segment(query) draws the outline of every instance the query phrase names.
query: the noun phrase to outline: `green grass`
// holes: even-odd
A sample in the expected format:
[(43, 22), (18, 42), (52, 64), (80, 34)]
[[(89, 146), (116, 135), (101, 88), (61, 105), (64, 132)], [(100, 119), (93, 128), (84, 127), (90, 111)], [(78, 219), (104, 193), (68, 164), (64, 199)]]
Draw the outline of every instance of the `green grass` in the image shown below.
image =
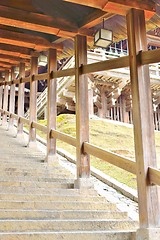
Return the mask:
[[(91, 143), (105, 149), (134, 160), (135, 158), (134, 151), (134, 147), (133, 128), (119, 125), (106, 121), (100, 120), (90, 119), (89, 125), (90, 131), (90, 143)], [(120, 182), (125, 184), (130, 187), (136, 188), (136, 176), (127, 172), (108, 163), (107, 162), (91, 156), (91, 165), (102, 171), (108, 175), (114, 178)], [(76, 136), (75, 115), (64, 114), (57, 117), (57, 130), (61, 131), (74, 137)], [(57, 147), (62, 148), (70, 153), (75, 156), (76, 151), (74, 147), (65, 143), (61, 141), (57, 140)], [(158, 158), (160, 157), (160, 133), (156, 131), (155, 135), (156, 147)], [(46, 120), (40, 120), (39, 123), (46, 125)], [(45, 134), (38, 132), (40, 136), (45, 138)]]

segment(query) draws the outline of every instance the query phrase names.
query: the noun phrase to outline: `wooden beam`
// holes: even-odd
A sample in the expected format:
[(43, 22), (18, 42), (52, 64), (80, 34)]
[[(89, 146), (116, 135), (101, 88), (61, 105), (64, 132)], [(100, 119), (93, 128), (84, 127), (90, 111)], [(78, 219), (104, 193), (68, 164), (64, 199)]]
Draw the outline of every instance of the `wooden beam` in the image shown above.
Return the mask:
[[(74, 37), (77, 33), (82, 31), (82, 30), (77, 28), (79, 27), (72, 21), (73, 22), (65, 21), (67, 20), (62, 18), (60, 19), (56, 18), (55, 20), (53, 17), (47, 15), (31, 12), (28, 15), (28, 11), (26, 11), (9, 7), (1, 5), (0, 6), (0, 22), (2, 25), (11, 26), (19, 28), (26, 29), (34, 31), (41, 32), (48, 34), (56, 35), (60, 37), (71, 38), (69, 37)], [(86, 36), (90, 36), (92, 35), (88, 29), (83, 26), (83, 35), (84, 34), (88, 35)], [(99, 11), (98, 20), (100, 15), (103, 16), (103, 11)], [(57, 49), (59, 49), (58, 44), (54, 46)], [(95, 14), (94, 18), (94, 20), (96, 16)]]
[(4, 54), (6, 55), (18, 57), (23, 58), (31, 58), (31, 53), (32, 55), (33, 50), (25, 47), (20, 46), (22, 45), (18, 46), (14, 46), (9, 44), (1, 43), (0, 44), (0, 54)]
[(160, 221), (160, 215), (158, 194), (156, 186), (150, 186), (148, 176), (148, 166), (156, 167), (156, 156), (155, 151), (154, 132), (153, 119), (152, 100), (150, 86), (149, 69), (148, 65), (142, 66), (140, 59), (137, 55), (140, 51), (147, 51), (147, 43), (144, 12), (140, 10), (131, 9), (127, 15), (127, 24), (128, 40), (129, 48), (130, 70), (131, 84), (133, 104), (133, 119), (134, 127), (135, 149), (136, 158), (137, 166), (137, 177), (139, 210), (140, 226), (141, 229), (159, 227)]
[[(20, 117), (24, 117), (24, 96), (25, 98), (24, 93), (25, 95), (24, 91), (25, 83), (21, 83), (19, 84), (18, 95), (18, 116)], [(21, 62), (19, 66), (19, 77), (20, 79), (25, 77), (25, 63), (23, 63)], [(23, 123), (19, 122), (21, 121), (19, 119), (17, 129), (17, 134), (18, 136), (22, 136), (23, 132)]]
[(103, 18), (106, 20), (114, 16), (116, 14), (111, 13), (107, 13), (104, 11), (102, 11), (98, 9), (96, 10), (92, 13), (90, 14), (85, 18), (84, 18), (82, 23), (81, 24), (81, 29), (84, 28), (89, 28), (93, 27), (98, 24), (101, 23)]
[(63, 19), (57, 19), (59, 18), (54, 19), (53, 17), (42, 14), (40, 14), (32, 12), (28, 13), (28, 11), (25, 11), (13, 8), (0, 5), (0, 23), (4, 25), (16, 27), (30, 30), (40, 32), (57, 35), (61, 35), (60, 31), (62, 31), (74, 33), (74, 35), (78, 32), (78, 28), (74, 22), (69, 22), (62, 18)]
[(11, 68), (12, 64), (11, 63), (3, 62), (5, 61), (0, 61), (0, 66), (3, 67), (7, 68)]
[(55, 130), (56, 128), (57, 107), (56, 101), (57, 95), (56, 93), (57, 89), (57, 80), (56, 78), (52, 78), (50, 73), (53, 71), (53, 73), (57, 71), (57, 51), (53, 49), (49, 49), (48, 56), (48, 78), (47, 80), (48, 88), (47, 111), (47, 156), (46, 160), (49, 162), (53, 160), (54, 162), (56, 159), (56, 138), (51, 138), (51, 129)]
[(38, 74), (38, 57), (32, 57), (31, 60), (31, 65), (30, 82), (30, 114), (29, 119), (30, 123), (29, 130), (29, 146), (32, 145), (36, 142), (36, 130), (33, 126), (32, 128), (32, 122), (35, 121), (36, 123), (37, 119), (37, 81), (33, 81), (32, 75)]
[(125, 0), (98, 0), (100, 1), (94, 0), (63, 0), (65, 1), (79, 4), (83, 5), (100, 9), (107, 12), (123, 15), (126, 15), (129, 9), (130, 10), (132, 8), (145, 10), (146, 16), (148, 20), (150, 18), (154, 15), (155, 11), (155, 3), (152, 1), (145, 0), (141, 1)]
[[(3, 110), (6, 111), (8, 110), (8, 85), (5, 85), (4, 87), (3, 102)], [(2, 125), (6, 126), (7, 124), (7, 115), (4, 113), (3, 112)], [(5, 81), (9, 81), (9, 70), (5, 70)]]
[[(5, 54), (0, 54), (0, 62), (2, 62), (2, 61), (6, 63), (16, 64), (20, 62), (25, 61), (25, 60), (22, 59), (22, 58), (14, 56), (10, 56)], [(27, 60), (26, 60), (27, 63), (29, 61)]]
[[(11, 84), (10, 88), (9, 107), (9, 112), (14, 114), (15, 112), (15, 84)], [(8, 126), (8, 130), (11, 130), (9, 129), (13, 128), (14, 124), (14, 119), (11, 115), (10, 117)], [(14, 68), (14, 67), (12, 67), (11, 70), (11, 80), (12, 82), (15, 77)]]
[(81, 74), (80, 67), (83, 64), (87, 64), (87, 46), (86, 37), (79, 35), (77, 35), (75, 39), (75, 65), (76, 73), (75, 77), (76, 109), (76, 133), (77, 145), (76, 149), (77, 167), (77, 181), (85, 179), (90, 177), (90, 162), (89, 155), (84, 152), (83, 145), (84, 142), (89, 141), (89, 125), (88, 94), (88, 85), (87, 76)]
[(17, 32), (10, 31), (1, 29), (0, 39), (0, 43), (13, 45), (15, 46), (19, 46), (29, 48), (36, 50), (45, 50), (53, 46), (52, 45), (48, 40), (47, 40), (41, 37)]
[[(147, 43), (152, 46), (160, 47), (160, 37), (158, 36), (147, 34)], [(159, 26), (160, 28), (160, 25)]]

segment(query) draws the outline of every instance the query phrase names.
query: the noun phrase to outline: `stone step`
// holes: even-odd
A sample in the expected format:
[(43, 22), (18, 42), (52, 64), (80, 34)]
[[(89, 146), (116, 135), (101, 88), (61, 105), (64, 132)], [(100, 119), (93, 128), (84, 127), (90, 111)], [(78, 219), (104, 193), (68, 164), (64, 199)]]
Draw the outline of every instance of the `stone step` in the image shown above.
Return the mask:
[(34, 173), (34, 171), (30, 171), (30, 172), (26, 170), (27, 169), (21, 171), (20, 169), (18, 170), (16, 169), (12, 170), (14, 169), (10, 170), (0, 171), (0, 176), (2, 177), (3, 175), (3, 179), (6, 177), (10, 176), (19, 177), (17, 176), (21, 177), (25, 176), (26, 177), (30, 177), (37, 178), (35, 177), (42, 178), (67, 178), (65, 179), (73, 177), (73, 175), (69, 173), (62, 173), (61, 171), (61, 173), (50, 171), (37, 171), (36, 169)]
[(3, 176), (3, 172), (11, 172), (9, 173), (16, 172), (26, 172), (33, 175), (34, 177), (34, 174), (40, 174), (38, 175), (49, 174), (53, 174), (53, 172), (56, 176), (56, 174), (61, 175), (61, 174), (71, 176), (72, 174), (66, 170), (66, 172), (64, 169), (60, 168), (59, 169), (53, 168), (34, 168), (36, 169), (32, 168), (28, 169), (24, 167), (18, 168), (9, 166), (7, 167), (1, 168), (0, 172), (2, 172), (2, 176)]
[(20, 232), (14, 233), (0, 233), (0, 239), (3, 240), (61, 240), (59, 239), (68, 240), (115, 240), (136, 240), (136, 236), (135, 231), (88, 231), (64, 232), (65, 231), (52, 232), (54, 231), (50, 232), (38, 232), (18, 233)]
[(26, 231), (26, 232), (33, 231), (73, 231), (81, 230), (86, 231), (91, 231), (96, 229), (97, 231), (103, 230), (101, 231), (110, 230), (135, 230), (137, 227), (137, 223), (129, 220), (77, 220), (68, 220), (70, 219), (64, 220), (55, 220), (48, 219), (50, 220), (0, 220), (0, 232), (7, 231), (13, 231), (13, 232), (17, 231), (21, 232)]
[(80, 196), (72, 195), (66, 195), (68, 194), (62, 195), (60, 196), (59, 194), (55, 195), (51, 194), (16, 194), (4, 194), (0, 193), (0, 200), (8, 200), (28, 201), (26, 200), (33, 201), (39, 201), (37, 200), (44, 201), (77, 201), (94, 202), (103, 202), (101, 201), (107, 202), (105, 198), (96, 196), (88, 196), (78, 195)]
[(5, 187), (30, 187), (35, 188), (33, 187), (38, 188), (63, 188), (67, 189), (74, 188), (74, 184), (72, 180), (72, 183), (68, 183), (52, 182), (45, 182), (29, 181), (0, 181), (0, 185), (2, 188)]
[(40, 172), (56, 172), (69, 173), (69, 171), (65, 169), (63, 169), (60, 165), (59, 167), (47, 166), (48, 165), (44, 166), (34, 166), (33, 164), (33, 167), (30, 163), (30, 165), (21, 164), (23, 165), (7, 164), (5, 164), (0, 167), (1, 171), (15, 171), (19, 170), (22, 171), (26, 171), (35, 172), (33, 171)]
[(79, 196), (81, 194), (85, 196), (91, 195), (96, 196), (97, 196), (97, 192), (93, 189), (92, 189), (85, 191), (77, 189), (70, 189), (48, 188), (49, 189), (45, 188), (27, 187), (0, 187), (0, 193), (15, 193), (20, 194), (24, 193), (31, 194), (59, 194), (60, 196), (63, 195), (67, 194), (68, 195), (75, 195)]
[(25, 176), (6, 176), (4, 177), (0, 177), (0, 182), (5, 182), (3, 181), (10, 182), (25, 182), (23, 181), (30, 182), (42, 182), (43, 184), (46, 183), (72, 183), (76, 180), (72, 178), (70, 178), (68, 177), (67, 179), (63, 177), (62, 179), (59, 175), (59, 178), (51, 177), (49, 179), (49, 177), (44, 178), (39, 176), (35, 177)]
[(59, 210), (63, 210), (61, 209), (68, 210), (112, 210), (116, 210), (116, 205), (111, 203), (97, 202), (80, 202), (72, 201), (66, 202), (62, 201), (2, 201), (1, 199), (0, 204), (0, 209), (36, 209), (45, 209), (50, 210), (48, 209)]
[(14, 209), (12, 210), (0, 210), (0, 217), (1, 221), (3, 219), (109, 219), (123, 219), (127, 220), (128, 218), (128, 213), (126, 212), (111, 211), (101, 210), (61, 210), (63, 211), (57, 210), (20, 210)]

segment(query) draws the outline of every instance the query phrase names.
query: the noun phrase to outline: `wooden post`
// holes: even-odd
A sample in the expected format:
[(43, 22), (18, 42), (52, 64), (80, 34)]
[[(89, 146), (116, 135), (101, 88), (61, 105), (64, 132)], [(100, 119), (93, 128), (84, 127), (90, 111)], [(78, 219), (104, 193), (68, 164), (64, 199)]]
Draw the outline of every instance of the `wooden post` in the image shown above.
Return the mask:
[(126, 111), (126, 103), (125, 96), (122, 95), (121, 97), (122, 109), (122, 121), (125, 123), (129, 123), (129, 112)]
[(98, 116), (102, 118), (106, 118), (107, 108), (107, 101), (105, 93), (105, 87), (102, 86), (100, 90), (101, 98), (101, 100), (102, 108), (99, 108), (98, 111)]
[(36, 141), (36, 129), (32, 126), (32, 122), (35, 121), (37, 121), (37, 81), (33, 81), (33, 75), (39, 74), (38, 73), (38, 58), (37, 56), (33, 56), (31, 59), (31, 65), (30, 88), (30, 115), (29, 119), (30, 123), (29, 128), (29, 146), (35, 145)]
[[(14, 114), (15, 112), (15, 84), (11, 84), (10, 88), (10, 92), (9, 105), (9, 112)], [(8, 130), (12, 128), (13, 128), (14, 124), (14, 119), (11, 115), (9, 119)], [(13, 66), (11, 69), (11, 81), (13, 81), (15, 77), (14, 68)]]
[(89, 115), (92, 116), (94, 115), (94, 108), (93, 95), (93, 89), (91, 86), (88, 90), (88, 97), (89, 111)]
[[(3, 106), (2, 102), (3, 104), (3, 86), (0, 86), (0, 108), (1, 110)], [(0, 111), (0, 123), (1, 125), (1, 120), (2, 114)], [(1, 77), (2, 77), (1, 73), (0, 76)]]
[[(148, 65), (141, 66), (140, 58), (136, 55), (141, 51), (147, 51), (146, 33), (144, 11), (141, 10), (131, 9), (127, 15), (127, 23), (128, 39), (129, 49), (130, 69), (133, 109), (134, 136), (135, 142), (135, 150), (137, 166), (137, 177), (139, 209), (140, 228), (137, 233), (137, 239), (160, 239), (160, 230), (153, 231), (149, 228), (156, 228), (160, 226), (160, 214), (158, 194), (157, 186), (150, 186), (148, 176), (148, 166), (157, 167), (156, 158), (154, 136), (153, 116), (152, 103), (150, 84), (149, 71)], [(156, 236), (156, 231), (158, 235)]]
[[(6, 111), (8, 110), (8, 85), (5, 85), (4, 87), (3, 102), (3, 110)], [(7, 115), (5, 114), (3, 114), (2, 123), (2, 125), (6, 126), (7, 124)], [(5, 73), (5, 81), (9, 81), (9, 70), (6, 70)]]
[(88, 98), (88, 85), (87, 76), (81, 74), (80, 68), (83, 64), (87, 64), (87, 43), (86, 38), (85, 36), (77, 35), (75, 39), (75, 78), (76, 106), (76, 134), (77, 144), (76, 148), (77, 166), (77, 179), (75, 182), (75, 187), (81, 188), (82, 187), (90, 187), (90, 162), (89, 155), (84, 152), (83, 149), (83, 144), (85, 141), (89, 142), (89, 119)]
[[(25, 83), (21, 83), (19, 84), (18, 97), (18, 116), (20, 117), (24, 117), (24, 93)], [(24, 78), (25, 76), (25, 63), (23, 63), (21, 62), (19, 66), (19, 78)], [(20, 135), (20, 137), (23, 133), (23, 123), (20, 123), (20, 121), (18, 121), (17, 132), (17, 136)]]
[(50, 133), (51, 129), (56, 129), (56, 125), (57, 109), (56, 99), (57, 79), (52, 79), (50, 73), (53, 71), (57, 71), (57, 51), (54, 49), (49, 49), (48, 56), (48, 74), (49, 72), (48, 81), (48, 90), (47, 109), (47, 156), (46, 161), (50, 162), (54, 161), (54, 164), (57, 159), (56, 156), (56, 140), (55, 138), (51, 138)]

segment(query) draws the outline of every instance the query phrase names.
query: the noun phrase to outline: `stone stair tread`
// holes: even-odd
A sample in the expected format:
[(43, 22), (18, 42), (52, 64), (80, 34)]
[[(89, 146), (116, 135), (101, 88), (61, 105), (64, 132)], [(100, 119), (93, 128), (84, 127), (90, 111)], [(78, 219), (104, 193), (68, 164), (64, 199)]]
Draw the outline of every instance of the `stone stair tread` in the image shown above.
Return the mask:
[(4, 181), (0, 181), (0, 186), (3, 187), (3, 186), (8, 187), (12, 186), (19, 187), (35, 187), (42, 188), (47, 187), (52, 188), (56, 187), (57, 188), (74, 188), (74, 181), (73, 179), (72, 183), (66, 183), (62, 182), (64, 183), (58, 182), (44, 182), (40, 181), (42, 182), (36, 181), (8, 181), (2, 180)]
[(18, 182), (35, 182), (50, 183), (55, 183), (60, 182), (61, 184), (61, 182), (68, 183), (72, 183), (76, 180), (73, 178), (67, 178), (69, 179), (61, 178), (53, 178), (45, 177), (47, 178), (36, 177), (32, 178), (28, 176), (20, 176), (22, 177), (16, 176), (17, 177), (13, 176), (8, 176), (4, 177), (0, 177), (0, 182), (13, 182), (11, 181)]
[(136, 240), (135, 231), (127, 231), (123, 230), (125, 231), (75, 231), (69, 232), (61, 231), (55, 232), (57, 231), (43, 232), (37, 232), (19, 233), (10, 232), (12, 233), (0, 233), (0, 239), (3, 240), (28, 240), (61, 240), (59, 239), (68, 240), (94, 240)]
[[(0, 192), (7, 193), (7, 194), (13, 192), (11, 193), (24, 194), (22, 193), (29, 194), (50, 194), (55, 195), (59, 194), (59, 196), (64, 195), (66, 193), (66, 189), (64, 188), (60, 189), (52, 188), (47, 189), (43, 188), (39, 188), (17, 187), (5, 187), (1, 188), (0, 186)], [(67, 194), (71, 195), (80, 196), (81, 193), (83, 196), (94, 195), (92, 196), (97, 196), (97, 194), (94, 190), (92, 191), (88, 191), (88, 195), (87, 192), (82, 193), (77, 189), (69, 188), (71, 189), (67, 189)]]
[(86, 196), (80, 195), (78, 196), (66, 194), (59, 196), (59, 194), (55, 195), (57, 194), (30, 194), (10, 193), (4, 194), (6, 193), (0, 193), (0, 200), (15, 200), (24, 201), (26, 200), (35, 201), (36, 198), (36, 201), (40, 199), (42, 201), (47, 201), (45, 200), (49, 199), (53, 201), (57, 200), (58, 201), (77, 201), (82, 201), (103, 202), (107, 202), (107, 200), (105, 198), (97, 196)]
[(81, 201), (83, 202), (70, 201), (66, 202), (62, 201), (2, 201), (1, 199), (0, 204), (0, 209), (13, 209), (11, 208), (18, 209), (59, 209), (64, 209), (73, 210), (73, 209), (86, 210), (94, 209), (101, 210), (107, 210), (109, 209), (114, 210), (116, 209), (116, 205), (111, 203), (97, 202), (99, 203), (93, 202), (94, 203), (87, 202)]
[(126, 212), (115, 211), (105, 210), (43, 210), (45, 209), (39, 210), (21, 210), (14, 209), (10, 210), (6, 209), (8, 210), (0, 210), (0, 218), (1, 220), (6, 219), (10, 220), (13, 219), (32, 219), (77, 219), (104, 219), (128, 219), (128, 213)]
[(94, 219), (90, 220), (86, 219), (81, 220), (77, 219), (57, 219), (51, 220), (53, 219), (45, 220), (19, 220), (15, 219), (11, 220), (6, 219), (4, 220), (0, 220), (0, 230), (1, 232), (6, 231), (13, 231), (13, 232), (17, 231), (21, 232), (26, 231), (42, 231), (40, 230), (46, 231), (50, 230), (59, 231), (69, 231), (84, 230), (88, 231), (95, 230), (93, 231), (100, 230), (123, 230), (135, 230), (137, 227), (137, 223), (130, 220), (123, 220), (119, 219), (109, 220), (101, 220), (103, 219), (98, 220)]

